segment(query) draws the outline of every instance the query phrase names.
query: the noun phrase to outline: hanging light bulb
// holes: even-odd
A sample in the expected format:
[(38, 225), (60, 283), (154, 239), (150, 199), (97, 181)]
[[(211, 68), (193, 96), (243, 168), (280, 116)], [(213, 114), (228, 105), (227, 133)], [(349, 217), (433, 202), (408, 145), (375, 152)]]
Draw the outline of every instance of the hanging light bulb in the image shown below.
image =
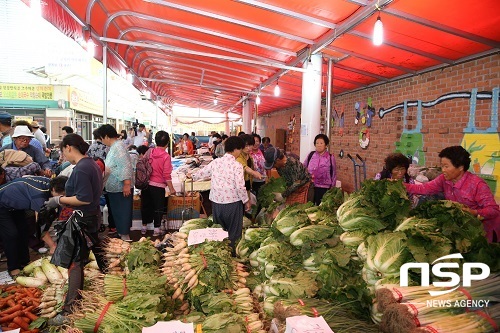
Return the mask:
[(279, 80), (278, 82), (277, 80), (276, 86), (274, 88), (274, 96), (278, 97), (280, 94)]
[(373, 35), (373, 43), (375, 46), (379, 46), (382, 45), (384, 38), (383, 24), (380, 17), (380, 11), (379, 14), (374, 26)]
[(92, 57), (96, 56), (95, 55), (95, 48), (96, 46), (93, 41), (91, 37), (89, 37), (89, 39), (87, 41), (87, 53)]
[(258, 94), (255, 101), (256, 105), (260, 105), (261, 101), (260, 95)]

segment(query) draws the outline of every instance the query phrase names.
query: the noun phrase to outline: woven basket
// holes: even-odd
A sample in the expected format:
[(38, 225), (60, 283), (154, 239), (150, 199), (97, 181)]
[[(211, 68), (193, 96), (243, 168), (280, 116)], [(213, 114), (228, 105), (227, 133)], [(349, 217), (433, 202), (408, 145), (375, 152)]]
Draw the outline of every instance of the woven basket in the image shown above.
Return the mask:
[(289, 205), (296, 203), (301, 203), (299, 204), (306, 203), (308, 200), (308, 193), (310, 185), (310, 183), (309, 182), (304, 185), (292, 193), (287, 197), (286, 198), (286, 204)]

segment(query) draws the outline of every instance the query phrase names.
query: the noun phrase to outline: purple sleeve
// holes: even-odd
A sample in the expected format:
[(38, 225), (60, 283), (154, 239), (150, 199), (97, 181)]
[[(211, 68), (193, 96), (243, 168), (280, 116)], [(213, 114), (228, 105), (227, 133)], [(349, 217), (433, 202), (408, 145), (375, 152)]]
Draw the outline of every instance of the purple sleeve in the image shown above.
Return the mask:
[(336, 185), (337, 176), (336, 169), (336, 160), (334, 155), (332, 153), (331, 156), (331, 161), (333, 173), (332, 181), (332, 185), (330, 186), (335, 187)]

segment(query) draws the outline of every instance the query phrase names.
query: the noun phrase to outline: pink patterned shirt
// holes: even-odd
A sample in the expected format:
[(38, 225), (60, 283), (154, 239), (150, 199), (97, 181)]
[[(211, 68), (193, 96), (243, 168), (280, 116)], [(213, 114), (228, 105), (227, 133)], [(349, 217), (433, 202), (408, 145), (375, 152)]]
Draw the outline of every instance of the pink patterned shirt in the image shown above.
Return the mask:
[(434, 194), (442, 192), (447, 200), (450, 200), (464, 204), (473, 210), (477, 210), (478, 214), (484, 218), (483, 225), (487, 234), (487, 238), (491, 242), (495, 232), (500, 238), (500, 212), (499, 207), (495, 200), (489, 187), (483, 179), (467, 171), (466, 171), (460, 180), (455, 183), (446, 180), (442, 174), (432, 181), (422, 184), (404, 184), (407, 190), (411, 194), (421, 194), (425, 195)]
[(216, 159), (192, 176), (194, 181), (206, 178), (211, 178), (211, 186), (209, 198), (211, 201), (220, 204), (227, 204), (241, 201), (245, 203), (249, 200), (244, 180), (242, 165), (236, 161), (235, 157), (228, 153), (227, 153), (221, 158)]

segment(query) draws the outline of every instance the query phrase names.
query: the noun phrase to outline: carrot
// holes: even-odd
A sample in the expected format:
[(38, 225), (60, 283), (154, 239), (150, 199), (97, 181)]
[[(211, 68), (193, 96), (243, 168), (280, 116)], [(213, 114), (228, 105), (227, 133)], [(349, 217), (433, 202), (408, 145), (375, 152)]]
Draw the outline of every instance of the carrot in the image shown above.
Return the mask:
[(25, 294), (29, 297), (34, 297), (34, 294), (28, 289), (30, 288), (26, 288), (23, 290)]
[(12, 322), (18, 325), (19, 325), (20, 328), (24, 330), (30, 330), (29, 325), (29, 324), (24, 321), (21, 317), (17, 317), (13, 319)]
[(4, 290), (8, 291), (17, 290), (19, 286), (18, 285), (14, 285), (9, 287), (8, 287)]
[(17, 311), (22, 310), (22, 305), (20, 304), (18, 304), (5, 310), (1, 312), (0, 311), (0, 315), (7, 315)]
[(25, 322), (29, 324), (31, 321), (31, 319), (27, 317), (23, 317), (25, 316), (21, 317), (18, 317)]
[(15, 329), (20, 328), (19, 325), (16, 324), (12, 322), (8, 325), (9, 330), (10, 329)]
[(1, 318), (0, 319), (0, 323), (5, 323), (10, 322), (15, 318), (21, 316), (23, 313), (23, 311), (17, 311), (13, 313), (12, 313)]
[(29, 311), (24, 311), (24, 315), (30, 319), (30, 320), (34, 321), (38, 319), (38, 316), (34, 314)]
[(13, 301), (15, 300), (9, 299), (7, 302), (8, 306), (10, 307), (14, 307), (16, 306), (16, 302)]

